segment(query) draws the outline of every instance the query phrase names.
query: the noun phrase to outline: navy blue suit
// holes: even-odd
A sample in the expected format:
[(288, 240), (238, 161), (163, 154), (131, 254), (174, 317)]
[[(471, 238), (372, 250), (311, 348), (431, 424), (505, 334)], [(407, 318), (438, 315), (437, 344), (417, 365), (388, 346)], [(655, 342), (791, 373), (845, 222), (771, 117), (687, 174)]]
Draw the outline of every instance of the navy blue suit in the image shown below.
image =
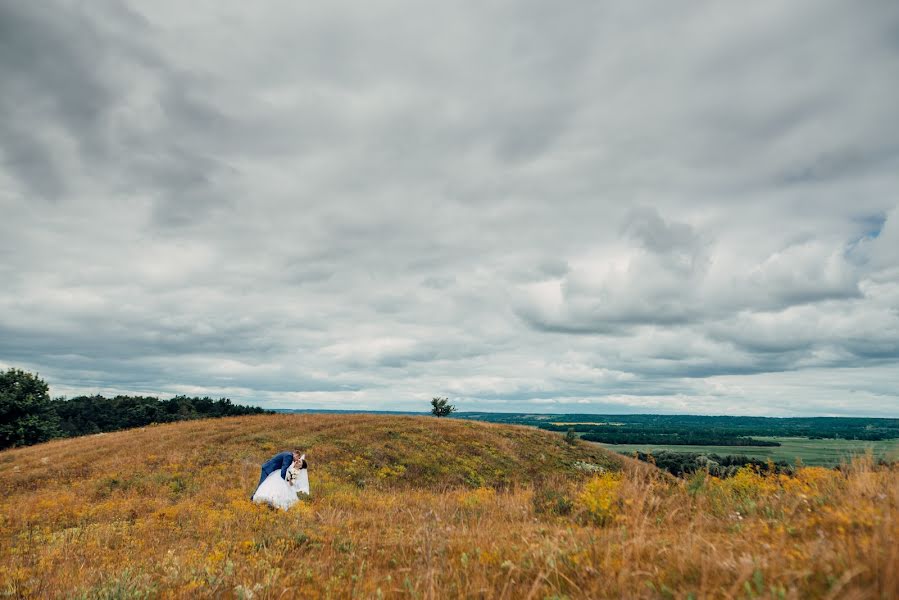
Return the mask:
[(261, 468), (261, 474), (258, 486), (265, 480), (267, 476), (276, 470), (280, 469), (280, 475), (282, 479), (286, 479), (286, 474), (287, 470), (293, 461), (293, 452), (286, 451), (276, 455), (263, 464)]

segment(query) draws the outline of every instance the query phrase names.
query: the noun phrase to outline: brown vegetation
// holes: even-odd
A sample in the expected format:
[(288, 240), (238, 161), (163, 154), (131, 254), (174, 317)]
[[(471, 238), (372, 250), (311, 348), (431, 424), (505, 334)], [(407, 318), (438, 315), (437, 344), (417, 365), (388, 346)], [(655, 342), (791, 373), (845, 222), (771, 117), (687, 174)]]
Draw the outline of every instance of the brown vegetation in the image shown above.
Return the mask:
[[(328, 415), (274, 415), (182, 423), (60, 441), (0, 453), (0, 597), (49, 597), (122, 598), (219, 596), (265, 598), (307, 597), (706, 598), (899, 598), (899, 473), (862, 457), (842, 471), (806, 467), (793, 475), (760, 475), (748, 468), (726, 481), (700, 475), (685, 483), (586, 443), (566, 444), (561, 435), (523, 428), (429, 418)], [(275, 452), (297, 446), (308, 450), (312, 498), (283, 513), (247, 501), (259, 477), (259, 464)]]

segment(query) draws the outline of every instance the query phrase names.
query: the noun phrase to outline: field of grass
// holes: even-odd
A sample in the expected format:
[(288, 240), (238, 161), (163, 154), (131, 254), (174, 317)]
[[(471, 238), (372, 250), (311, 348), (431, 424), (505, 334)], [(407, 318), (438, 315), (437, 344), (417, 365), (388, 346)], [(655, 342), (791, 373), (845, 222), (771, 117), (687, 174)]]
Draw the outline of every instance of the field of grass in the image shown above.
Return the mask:
[[(589, 443), (566, 444), (560, 434), (519, 427), (420, 417), (323, 415), (275, 415), (188, 422), (65, 440), (0, 453), (0, 597), (133, 598), (176, 597), (294, 598), (811, 598), (899, 598), (899, 472), (862, 457), (842, 473), (811, 466), (793, 475), (760, 475), (747, 469), (726, 480), (700, 477), (685, 482)], [(246, 500), (257, 482), (260, 463), (277, 451), (299, 445), (308, 452), (312, 497), (283, 513)]]
[(628, 455), (637, 451), (646, 452), (665, 450), (674, 452), (713, 453), (721, 455), (741, 455), (777, 461), (786, 461), (794, 465), (798, 458), (805, 465), (833, 467), (852, 458), (870, 451), (875, 458), (883, 458), (889, 460), (899, 460), (899, 440), (870, 441), (834, 439), (813, 439), (789, 437), (767, 437), (755, 436), (760, 439), (780, 442), (781, 446), (776, 447), (728, 446), (697, 446), (654, 444), (597, 444), (610, 450)]

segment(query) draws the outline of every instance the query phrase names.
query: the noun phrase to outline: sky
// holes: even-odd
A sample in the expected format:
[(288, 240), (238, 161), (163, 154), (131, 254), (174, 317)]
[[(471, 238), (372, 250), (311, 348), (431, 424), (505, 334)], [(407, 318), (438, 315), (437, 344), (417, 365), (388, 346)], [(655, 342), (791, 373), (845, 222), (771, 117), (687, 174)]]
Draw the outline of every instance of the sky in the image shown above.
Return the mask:
[(207, 395), (274, 408), (426, 410), (431, 396), (446, 396), (461, 411), (899, 416), (899, 4), (893, 0), (763, 0), (745, 3), (516, 0), (328, 2), (280, 1), (27, 2), (0, 0), (0, 365), (40, 373), (54, 396), (88, 394)]

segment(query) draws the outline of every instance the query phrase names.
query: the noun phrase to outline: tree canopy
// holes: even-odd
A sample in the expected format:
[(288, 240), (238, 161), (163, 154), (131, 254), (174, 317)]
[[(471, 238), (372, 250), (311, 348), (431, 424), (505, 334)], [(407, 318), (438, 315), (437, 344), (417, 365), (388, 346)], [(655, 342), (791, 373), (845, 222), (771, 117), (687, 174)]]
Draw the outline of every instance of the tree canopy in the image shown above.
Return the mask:
[(0, 374), (0, 448), (44, 442), (59, 435), (59, 419), (53, 409), (53, 405), (48, 392), (48, 385), (38, 376), (19, 369), (11, 368)]
[(431, 401), (432, 408), (431, 413), (438, 417), (444, 417), (449, 415), (457, 409), (454, 406), (449, 404), (448, 398), (442, 397), (434, 397)]
[(0, 375), (0, 448), (35, 444), (59, 437), (70, 437), (144, 426), (151, 424), (194, 419), (257, 414), (269, 412), (259, 407), (236, 405), (229, 398), (189, 397), (183, 395), (164, 400), (153, 397), (120, 395), (109, 398), (100, 395), (50, 399), (47, 384), (36, 375), (17, 369), (10, 369)]

